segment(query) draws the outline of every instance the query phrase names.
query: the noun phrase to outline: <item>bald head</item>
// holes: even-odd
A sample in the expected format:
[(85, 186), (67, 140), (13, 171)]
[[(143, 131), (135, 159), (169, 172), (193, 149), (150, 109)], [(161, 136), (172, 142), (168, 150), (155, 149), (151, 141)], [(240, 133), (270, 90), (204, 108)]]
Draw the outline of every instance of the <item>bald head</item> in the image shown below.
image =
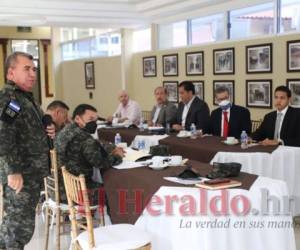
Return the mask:
[(166, 103), (167, 97), (167, 90), (163, 87), (159, 86), (161, 87), (157, 87), (154, 91), (155, 98), (158, 105), (163, 104), (165, 101)]
[(123, 106), (126, 106), (129, 100), (129, 96), (127, 92), (124, 90), (123, 90), (119, 93), (118, 98), (120, 102), (121, 102)]

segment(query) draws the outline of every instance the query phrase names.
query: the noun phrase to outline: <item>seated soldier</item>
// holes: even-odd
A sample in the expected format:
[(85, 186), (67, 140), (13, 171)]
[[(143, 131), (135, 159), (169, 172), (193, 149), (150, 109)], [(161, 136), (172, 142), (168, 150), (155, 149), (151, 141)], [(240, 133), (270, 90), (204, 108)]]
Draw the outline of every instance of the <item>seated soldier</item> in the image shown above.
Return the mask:
[[(98, 118), (97, 111), (93, 106), (86, 104), (81, 104), (75, 108), (72, 118), (73, 122), (64, 127), (55, 139), (55, 147), (57, 151), (58, 159), (58, 167), (65, 166), (69, 172), (77, 176), (81, 174), (85, 176), (88, 190), (95, 190), (102, 186), (101, 176), (95, 176), (96, 170), (98, 169), (102, 170), (118, 164), (121, 162), (124, 155), (123, 149), (110, 145), (109, 144), (110, 150), (105, 150), (109, 148), (104, 146), (99, 141), (94, 139), (91, 134), (95, 133), (97, 126), (96, 122)], [(64, 185), (60, 182), (60, 186), (63, 192), (61, 192), (61, 200), (64, 201), (66, 200), (64, 189)], [(91, 203), (95, 204), (95, 200)]]

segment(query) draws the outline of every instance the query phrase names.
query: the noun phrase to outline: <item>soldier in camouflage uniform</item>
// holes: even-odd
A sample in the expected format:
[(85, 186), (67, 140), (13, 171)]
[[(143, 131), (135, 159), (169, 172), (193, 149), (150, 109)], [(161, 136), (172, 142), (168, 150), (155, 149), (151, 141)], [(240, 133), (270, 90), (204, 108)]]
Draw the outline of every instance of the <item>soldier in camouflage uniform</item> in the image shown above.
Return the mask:
[[(73, 123), (66, 125), (64, 129), (60, 131), (55, 139), (55, 146), (58, 156), (58, 165), (59, 167), (64, 165), (68, 171), (77, 176), (82, 174), (86, 177), (87, 187), (90, 190), (96, 189), (102, 185), (102, 183), (95, 180), (94, 176), (95, 170), (94, 168), (105, 169), (113, 165), (116, 165), (122, 162), (122, 158), (125, 154), (121, 148), (117, 148), (113, 145), (109, 144), (104, 145), (90, 135), (95, 133), (97, 126), (96, 122), (98, 118), (97, 111), (93, 106), (86, 104), (81, 104), (75, 108), (72, 118), (73, 119)], [(66, 198), (62, 189), (61, 195), (61, 199), (65, 200)], [(95, 199), (93, 203), (97, 202)], [(61, 188), (64, 185), (60, 185)]]
[(5, 64), (5, 74), (8, 81), (0, 92), (0, 183), (3, 187), (4, 216), (0, 229), (0, 249), (21, 250), (30, 240), (34, 232), (35, 220), (35, 210), (40, 194), (40, 187), (44, 177), (48, 175), (49, 171), (49, 147), (47, 134), (53, 138), (55, 134), (54, 125), (50, 126), (45, 130), (43, 126), (42, 119), (43, 114), (41, 110), (34, 100), (31, 92), (36, 80), (36, 69), (33, 63), (33, 59), (31, 55), (21, 52), (15, 52), (8, 57)]

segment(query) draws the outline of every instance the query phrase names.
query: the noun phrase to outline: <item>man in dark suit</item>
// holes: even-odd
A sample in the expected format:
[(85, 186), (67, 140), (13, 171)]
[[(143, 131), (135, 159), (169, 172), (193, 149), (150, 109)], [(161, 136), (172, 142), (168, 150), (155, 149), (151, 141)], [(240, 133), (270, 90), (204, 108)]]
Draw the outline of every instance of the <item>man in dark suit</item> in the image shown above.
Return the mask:
[(258, 141), (263, 145), (278, 145), (278, 144), (290, 146), (295, 146), (300, 147), (300, 110), (289, 106), (291, 96), (291, 92), (288, 87), (284, 86), (280, 86), (275, 89), (274, 98), (274, 103), (276, 110), (265, 115), (264, 119), (260, 127), (253, 133), (252, 138)]
[(235, 105), (230, 102), (229, 91), (226, 87), (218, 87), (215, 92), (215, 97), (216, 101), (219, 105), (219, 108), (213, 110), (211, 114), (210, 127), (211, 131), (210, 131), (213, 135), (225, 137), (231, 136), (230, 137), (240, 138), (241, 133), (244, 129), (248, 135), (251, 131), (251, 125), (250, 114), (249, 110), (241, 106)]
[(171, 124), (175, 121), (176, 117), (176, 113), (177, 109), (175, 105), (167, 100), (167, 91), (163, 86), (162, 88), (161, 86), (156, 88), (154, 92), (156, 100), (156, 104), (153, 108), (151, 112), (151, 120), (149, 123), (150, 126), (155, 126), (153, 125), (160, 126), (166, 126), (167, 123)]
[(207, 104), (195, 95), (195, 89), (194, 84), (190, 81), (182, 81), (179, 86), (179, 94), (181, 101), (179, 104), (176, 117), (176, 123), (171, 127), (178, 131), (183, 129), (190, 130), (191, 124), (195, 124), (197, 130), (202, 129), (203, 133), (207, 133), (209, 130), (209, 109)]

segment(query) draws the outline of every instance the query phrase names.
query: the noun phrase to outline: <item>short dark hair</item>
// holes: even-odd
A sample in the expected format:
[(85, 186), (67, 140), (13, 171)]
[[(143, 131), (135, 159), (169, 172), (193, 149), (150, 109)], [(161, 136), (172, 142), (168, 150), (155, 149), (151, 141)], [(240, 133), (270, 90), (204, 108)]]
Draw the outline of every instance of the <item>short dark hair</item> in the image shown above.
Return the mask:
[(30, 54), (24, 52), (18, 51), (16, 51), (8, 56), (5, 61), (4, 70), (4, 74), (5, 78), (6, 78), (8, 71), (9, 68), (13, 67), (16, 62), (17, 62), (19, 56), (20, 57), (24, 57), (32, 61), (33, 60), (33, 56)]
[(179, 86), (179, 87), (183, 87), (185, 91), (192, 91), (193, 94), (195, 94), (195, 87), (193, 83), (194, 82), (188, 81), (184, 81), (180, 83)]
[(215, 95), (218, 94), (226, 92), (229, 94), (229, 89), (227, 87), (223, 86), (218, 86), (220, 87), (217, 87), (215, 91)]
[(279, 86), (276, 88), (274, 93), (276, 93), (278, 91), (285, 92), (287, 94), (288, 98), (290, 98), (292, 94), (291, 95), (291, 90), (286, 86), (283, 85)]
[(58, 100), (56, 100), (52, 101), (47, 107), (47, 110), (53, 110), (57, 108), (60, 108), (65, 109), (69, 111), (69, 107), (62, 101)]
[(88, 110), (92, 111), (97, 112), (97, 109), (91, 105), (87, 104), (81, 104), (79, 105), (75, 108), (73, 112), (72, 119), (76, 119), (75, 118), (78, 114), (79, 116), (83, 115), (86, 111), (87, 110)]

